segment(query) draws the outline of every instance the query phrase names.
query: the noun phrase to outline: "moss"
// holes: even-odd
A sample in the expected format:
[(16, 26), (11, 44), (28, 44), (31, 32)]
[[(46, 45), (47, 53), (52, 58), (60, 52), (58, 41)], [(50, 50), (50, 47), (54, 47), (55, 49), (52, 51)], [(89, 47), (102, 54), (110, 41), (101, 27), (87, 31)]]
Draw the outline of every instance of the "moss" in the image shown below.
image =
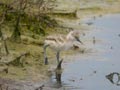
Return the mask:
[[(28, 56), (21, 58), (24, 63), (22, 67), (17, 66), (15, 65), (14, 67), (14, 64), (8, 66), (8, 74), (4, 73), (2, 73), (1, 72), (0, 77), (5, 78), (9, 78), (11, 79), (22, 80), (36, 78), (37, 78), (36, 75), (40, 77), (41, 77), (41, 75), (45, 76), (47, 71), (47, 68), (50, 66), (44, 66), (43, 59), (43, 47), (41, 46), (36, 45), (32, 44), (26, 45), (22, 43), (21, 44), (10, 42), (12, 41), (7, 41), (8, 45), (8, 47), (10, 51), (11, 55), (13, 53), (15, 57), (16, 55), (16, 53), (21, 53), (29, 51), (31, 53)], [(50, 54), (50, 53), (51, 52), (47, 53)], [(43, 72), (42, 74), (40, 73)], [(45, 78), (44, 76), (43, 78)]]
[(97, 11), (102, 10), (102, 8), (97, 6), (95, 6), (91, 7), (81, 8), (78, 10), (87, 11)]
[(119, 0), (106, 0), (107, 2), (111, 3), (114, 2)]
[(65, 18), (73, 19), (78, 18), (76, 16), (76, 12), (72, 12), (70, 13), (57, 13), (49, 14), (52, 16)]

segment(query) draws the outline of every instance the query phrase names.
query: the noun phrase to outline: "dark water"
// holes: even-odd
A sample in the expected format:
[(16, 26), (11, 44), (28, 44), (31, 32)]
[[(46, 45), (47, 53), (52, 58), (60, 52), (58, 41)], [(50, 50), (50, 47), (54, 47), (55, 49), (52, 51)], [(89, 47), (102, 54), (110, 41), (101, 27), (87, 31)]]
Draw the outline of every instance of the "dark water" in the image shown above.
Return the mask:
[[(120, 90), (120, 86), (117, 85), (110, 82), (105, 76), (111, 73), (116, 72), (120, 73), (120, 14), (116, 14), (118, 15), (110, 15), (104, 16), (95, 20), (89, 20), (93, 23), (94, 29), (95, 30), (91, 30), (91, 31), (86, 38), (91, 39), (90, 43), (87, 43), (89, 47), (90, 48), (94, 50), (94, 52), (85, 54), (78, 54), (73, 57), (71, 57), (69, 58), (74, 60), (68, 64), (67, 63), (64, 67), (64, 70), (62, 80), (66, 85), (63, 85), (64, 88), (69, 87), (69, 89), (68, 90), (107, 90)], [(92, 38), (95, 37), (95, 41), (93, 45), (92, 41)], [(115, 82), (117, 82), (118, 77), (116, 76), (114, 79)]]

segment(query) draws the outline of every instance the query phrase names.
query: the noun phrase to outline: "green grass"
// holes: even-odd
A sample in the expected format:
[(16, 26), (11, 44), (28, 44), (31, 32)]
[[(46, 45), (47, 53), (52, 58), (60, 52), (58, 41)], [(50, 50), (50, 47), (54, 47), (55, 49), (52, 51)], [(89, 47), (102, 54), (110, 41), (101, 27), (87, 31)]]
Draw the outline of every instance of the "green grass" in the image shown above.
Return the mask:
[(102, 10), (102, 8), (97, 6), (94, 6), (92, 7), (80, 8), (80, 10), (87, 11), (97, 11)]

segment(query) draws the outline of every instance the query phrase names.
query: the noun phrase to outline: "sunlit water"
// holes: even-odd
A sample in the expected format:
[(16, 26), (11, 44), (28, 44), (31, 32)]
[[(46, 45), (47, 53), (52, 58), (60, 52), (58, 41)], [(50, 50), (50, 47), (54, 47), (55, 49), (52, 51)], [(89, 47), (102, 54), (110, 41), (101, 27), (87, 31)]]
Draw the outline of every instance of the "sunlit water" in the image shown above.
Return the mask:
[[(90, 40), (89, 43), (84, 43), (88, 45), (85, 46), (89, 46), (88, 49), (92, 49), (94, 51), (82, 54), (79, 53), (67, 59), (71, 59), (73, 60), (68, 63), (63, 65), (64, 69), (64, 71), (62, 75), (62, 78), (63, 90), (120, 90), (120, 86), (113, 84), (107, 79), (106, 80), (106, 75), (107, 75), (113, 72), (117, 72), (120, 73), (120, 14), (116, 14), (118, 15), (109, 15), (101, 17), (95, 18), (97, 19), (92, 19), (84, 21), (84, 23), (90, 22), (94, 23), (91, 25), (95, 28), (92, 30), (91, 30), (89, 34), (87, 34), (85, 38)], [(95, 43), (92, 42), (92, 38), (95, 37)]]

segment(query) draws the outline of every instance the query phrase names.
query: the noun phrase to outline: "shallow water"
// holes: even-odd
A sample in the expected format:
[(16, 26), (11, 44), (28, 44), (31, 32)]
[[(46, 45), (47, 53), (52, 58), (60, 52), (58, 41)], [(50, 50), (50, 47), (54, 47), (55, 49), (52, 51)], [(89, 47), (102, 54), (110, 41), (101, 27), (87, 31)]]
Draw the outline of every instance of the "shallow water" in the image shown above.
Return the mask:
[[(107, 15), (102, 17), (98, 17), (95, 19), (89, 19), (82, 22), (85, 23), (91, 22), (92, 24), (93, 29), (86, 35), (84, 40), (88, 40), (87, 39), (90, 41), (82, 41), (85, 42), (85, 46), (87, 46), (87, 49), (91, 49), (93, 51), (91, 52), (87, 51), (89, 52), (82, 54), (81, 53), (75, 54), (75, 55), (68, 58), (67, 59), (73, 60), (68, 63), (63, 65), (64, 69), (64, 71), (62, 75), (62, 86), (63, 90), (120, 90), (120, 86), (110, 82), (106, 77), (106, 75), (108, 75), (111, 73), (116, 72), (120, 73), (120, 44), (120, 14), (115, 14), (117, 15)], [(118, 79), (118, 76), (117, 78), (114, 79)], [(114, 81), (117, 82), (117, 81), (118, 80)], [(93, 39), (94, 36), (94, 41)]]

